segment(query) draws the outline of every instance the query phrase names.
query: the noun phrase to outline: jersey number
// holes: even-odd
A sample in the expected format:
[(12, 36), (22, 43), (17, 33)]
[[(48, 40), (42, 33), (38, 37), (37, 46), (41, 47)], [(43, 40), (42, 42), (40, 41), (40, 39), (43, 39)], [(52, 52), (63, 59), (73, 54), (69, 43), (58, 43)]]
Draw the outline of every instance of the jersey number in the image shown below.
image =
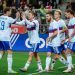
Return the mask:
[(4, 30), (5, 22), (3, 20), (1, 23), (1, 28), (0, 29), (3, 30)]

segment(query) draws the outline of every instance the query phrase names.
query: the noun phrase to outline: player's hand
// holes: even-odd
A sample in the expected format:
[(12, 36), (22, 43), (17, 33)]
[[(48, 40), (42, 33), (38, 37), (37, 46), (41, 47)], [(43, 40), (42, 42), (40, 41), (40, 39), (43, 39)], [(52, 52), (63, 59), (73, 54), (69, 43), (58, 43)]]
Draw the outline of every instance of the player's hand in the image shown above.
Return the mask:
[(46, 45), (49, 43), (50, 39), (50, 38), (49, 36), (46, 40)]
[(20, 13), (18, 12), (17, 11), (16, 16), (17, 19), (20, 18)]
[(69, 36), (68, 41), (71, 42), (71, 37), (70, 38)]
[(29, 32), (27, 31), (26, 29), (25, 33)]
[(26, 18), (24, 11), (21, 16), (24, 21)]
[(60, 43), (63, 44), (65, 44), (63, 43), (67, 40), (64, 40)]

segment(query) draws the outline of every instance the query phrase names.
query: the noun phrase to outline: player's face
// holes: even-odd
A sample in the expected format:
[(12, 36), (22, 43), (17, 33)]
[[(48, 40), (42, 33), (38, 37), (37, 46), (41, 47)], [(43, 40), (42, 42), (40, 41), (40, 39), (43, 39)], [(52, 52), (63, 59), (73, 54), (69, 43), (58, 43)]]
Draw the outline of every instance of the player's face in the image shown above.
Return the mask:
[(33, 14), (31, 13), (28, 14), (28, 19), (31, 20), (34, 18)]
[(66, 18), (70, 18), (70, 13), (65, 12), (65, 16)]
[(55, 12), (54, 15), (55, 20), (56, 19), (61, 17), (60, 16), (59, 12)]
[(46, 14), (46, 18), (47, 22), (50, 22), (51, 18), (52, 17), (48, 14)]

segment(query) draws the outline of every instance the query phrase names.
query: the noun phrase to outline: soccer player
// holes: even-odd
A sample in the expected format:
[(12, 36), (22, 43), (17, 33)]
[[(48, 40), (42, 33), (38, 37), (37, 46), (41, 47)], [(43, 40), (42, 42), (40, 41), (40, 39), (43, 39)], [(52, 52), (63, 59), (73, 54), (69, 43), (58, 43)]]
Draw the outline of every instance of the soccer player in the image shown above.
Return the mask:
[[(54, 17), (57, 22), (59, 26), (60, 36), (61, 44), (62, 52), (64, 55), (66, 59), (65, 50), (64, 42), (65, 38), (65, 31), (69, 30), (68, 29), (66, 25), (64, 20), (62, 19), (61, 18), (62, 13), (61, 10), (56, 10), (54, 13)], [(67, 61), (61, 56), (59, 57), (58, 57), (60, 61), (64, 64), (67, 65)], [(53, 69), (55, 62), (57, 58), (57, 57), (53, 56), (55, 57), (52, 59), (51, 69)]]
[(68, 68), (64, 71), (62, 72), (71, 72), (73, 67), (72, 62), (72, 60), (71, 51), (74, 50), (75, 46), (75, 21), (74, 12), (71, 10), (67, 10), (65, 11), (65, 15), (68, 19), (69, 17), (68, 30), (69, 36), (67, 44), (66, 55), (68, 64)]
[[(8, 16), (12, 15), (11, 14), (11, 9), (8, 7), (7, 6), (4, 10), (4, 15), (0, 16), (0, 61), (3, 55), (4, 50), (7, 50), (8, 54), (7, 58), (8, 66), (8, 73), (18, 73), (12, 69), (12, 53), (10, 41), (11, 31), (10, 25), (16, 21), (18, 19), (14, 19)], [(17, 18), (18, 18), (18, 17), (17, 16)]]
[(37, 51), (39, 48), (40, 39), (39, 34), (39, 23), (35, 18), (35, 13), (33, 11), (29, 11), (28, 18), (29, 20), (26, 19), (25, 14), (22, 15), (23, 20), (20, 22), (16, 22), (16, 24), (22, 25), (26, 25), (28, 33), (29, 39), (32, 49), (33, 50), (30, 50), (28, 59), (24, 67), (20, 69), (20, 70), (24, 72), (28, 70), (28, 68), (30, 65), (32, 61), (32, 57), (34, 56), (37, 62), (38, 67), (38, 71), (42, 71), (42, 67), (40, 58), (38, 54), (37, 55)]
[(61, 47), (61, 42), (59, 34), (59, 28), (58, 24), (53, 18), (53, 14), (50, 12), (49, 11), (46, 15), (46, 19), (49, 23), (50, 21), (49, 30), (49, 36), (46, 41), (47, 49), (47, 54), (46, 61), (46, 65), (45, 69), (48, 73), (50, 69), (50, 67), (49, 69), (51, 62), (51, 54), (53, 53), (57, 56), (59, 57), (61, 52), (60, 48), (61, 50), (60, 45)]

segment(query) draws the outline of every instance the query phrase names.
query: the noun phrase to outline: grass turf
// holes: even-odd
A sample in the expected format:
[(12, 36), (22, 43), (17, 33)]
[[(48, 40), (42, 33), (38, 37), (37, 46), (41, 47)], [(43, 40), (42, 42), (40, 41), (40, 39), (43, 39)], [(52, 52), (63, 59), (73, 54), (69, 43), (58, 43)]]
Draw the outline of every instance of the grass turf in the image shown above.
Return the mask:
[[(72, 73), (65, 73), (61, 72), (66, 69), (65, 68), (60, 68), (60, 69), (58, 68), (63, 66), (64, 67), (64, 66), (61, 62), (57, 61), (55, 65), (55, 70), (48, 73), (44, 72), (37, 74), (33, 74), (31, 73), (36, 73), (37, 65), (35, 60), (33, 57), (33, 60), (27, 72), (23, 72), (25, 73), (19, 71), (19, 68), (22, 68), (25, 64), (27, 60), (28, 56), (28, 53), (22, 52), (14, 52), (13, 55), (13, 69), (19, 73), (15, 74), (8, 74), (7, 71), (7, 53), (4, 53), (6, 54), (2, 57), (4, 58), (0, 60), (0, 75), (30, 75), (28, 74), (37, 75), (64, 75), (62, 74), (67, 75), (75, 75), (75, 68)], [(40, 56), (42, 61), (43, 68), (45, 68), (45, 65), (46, 53), (39, 53)], [(75, 64), (75, 56), (73, 53), (73, 64)]]

